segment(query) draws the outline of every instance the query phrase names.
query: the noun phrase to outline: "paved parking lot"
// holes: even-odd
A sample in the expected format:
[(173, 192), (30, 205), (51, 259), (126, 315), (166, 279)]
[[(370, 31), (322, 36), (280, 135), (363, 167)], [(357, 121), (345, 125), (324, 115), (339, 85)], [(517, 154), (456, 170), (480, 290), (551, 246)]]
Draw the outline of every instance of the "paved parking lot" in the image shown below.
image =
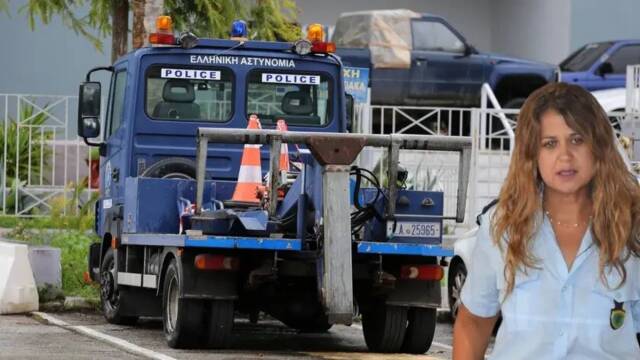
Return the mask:
[[(107, 324), (100, 314), (90, 313), (69, 312), (63, 313), (46, 314), (77, 329), (84, 329), (121, 340), (148, 351), (151, 357), (168, 360), (173, 359), (303, 359), (426, 359), (451, 359), (451, 324), (444, 320), (437, 322), (436, 337), (430, 350), (424, 355), (390, 354), (376, 354), (367, 352), (361, 328), (357, 323), (350, 327), (342, 326), (334, 326), (329, 332), (321, 334), (302, 334), (288, 328), (274, 320), (265, 320), (256, 325), (251, 324), (245, 319), (236, 320), (232, 345), (229, 349), (223, 351), (205, 350), (177, 350), (169, 348), (164, 339), (160, 319), (142, 319), (136, 327)], [(27, 315), (0, 316), (0, 359), (37, 359), (41, 358), (54, 359), (126, 359), (145, 358), (145, 356), (135, 355), (107, 342), (74, 332), (36, 319)]]

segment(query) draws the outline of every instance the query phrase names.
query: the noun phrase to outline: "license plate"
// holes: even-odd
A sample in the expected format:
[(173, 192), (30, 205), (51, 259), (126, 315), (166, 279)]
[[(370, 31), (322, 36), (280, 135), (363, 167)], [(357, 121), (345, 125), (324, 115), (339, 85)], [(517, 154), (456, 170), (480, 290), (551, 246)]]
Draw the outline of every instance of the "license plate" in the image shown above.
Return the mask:
[(440, 237), (441, 231), (440, 223), (428, 222), (397, 222), (396, 224), (395, 231), (393, 231), (393, 222), (388, 222), (387, 227), (387, 235), (393, 237), (402, 237), (427, 238)]

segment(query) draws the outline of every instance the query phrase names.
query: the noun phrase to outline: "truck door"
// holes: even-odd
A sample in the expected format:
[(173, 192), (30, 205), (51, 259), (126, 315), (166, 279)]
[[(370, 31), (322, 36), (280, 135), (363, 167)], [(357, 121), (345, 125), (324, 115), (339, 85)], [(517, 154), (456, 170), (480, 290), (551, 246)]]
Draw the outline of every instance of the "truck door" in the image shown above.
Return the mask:
[(105, 159), (101, 164), (101, 182), (103, 202), (103, 209), (108, 213), (113, 206), (121, 201), (117, 200), (123, 196), (122, 189), (124, 185), (124, 172), (126, 169), (126, 156), (123, 152), (126, 139), (126, 128), (123, 124), (124, 109), (127, 97), (125, 96), (127, 81), (127, 74), (126, 67), (121, 66), (116, 68), (112, 77), (107, 112), (105, 117), (106, 121), (105, 133), (106, 153)]
[[(594, 66), (592, 77), (593, 81), (588, 82), (587, 88), (591, 91), (610, 88), (625, 87), (626, 81), (626, 67), (629, 65), (633, 65), (640, 64), (640, 44), (634, 44), (632, 45), (623, 45), (612, 51), (610, 55), (602, 61), (596, 62), (597, 66)], [(611, 65), (608, 69), (613, 71), (604, 73), (598, 71), (605, 63), (609, 63)]]
[(465, 87), (469, 85), (469, 58), (464, 56), (465, 47), (463, 39), (459, 36), (441, 19), (428, 17), (412, 20), (413, 49), (411, 63), (411, 75), (409, 85), (409, 98), (419, 99), (416, 103), (427, 104), (431, 103), (446, 104), (458, 104), (464, 99)]

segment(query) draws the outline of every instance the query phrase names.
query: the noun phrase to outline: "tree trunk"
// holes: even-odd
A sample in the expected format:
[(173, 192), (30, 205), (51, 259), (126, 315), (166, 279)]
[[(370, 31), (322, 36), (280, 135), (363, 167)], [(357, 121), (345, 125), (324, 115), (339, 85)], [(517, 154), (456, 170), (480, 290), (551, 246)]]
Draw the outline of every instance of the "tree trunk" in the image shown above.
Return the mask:
[(129, 7), (128, 0), (113, 0), (112, 5), (112, 46), (111, 59), (112, 63), (127, 52), (128, 38), (128, 29)]
[(145, 0), (132, 0), (133, 20), (132, 39), (132, 43), (133, 49), (137, 49), (143, 47), (145, 42), (145, 29), (144, 25), (145, 15)]

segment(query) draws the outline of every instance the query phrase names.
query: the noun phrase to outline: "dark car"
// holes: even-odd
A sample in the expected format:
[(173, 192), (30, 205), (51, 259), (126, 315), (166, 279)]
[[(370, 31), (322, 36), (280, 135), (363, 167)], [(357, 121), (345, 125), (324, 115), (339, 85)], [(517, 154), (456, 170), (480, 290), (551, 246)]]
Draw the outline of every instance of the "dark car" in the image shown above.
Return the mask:
[(378, 105), (464, 106), (476, 106), (480, 104), (480, 92), (483, 83), (489, 83), (502, 107), (518, 108), (533, 90), (558, 79), (558, 71), (554, 65), (481, 52), (477, 50), (449, 23), (443, 18), (435, 15), (415, 13), (409, 10), (375, 10), (341, 14), (337, 22), (332, 40), (336, 43), (338, 54), (347, 67), (370, 68), (371, 103)]

